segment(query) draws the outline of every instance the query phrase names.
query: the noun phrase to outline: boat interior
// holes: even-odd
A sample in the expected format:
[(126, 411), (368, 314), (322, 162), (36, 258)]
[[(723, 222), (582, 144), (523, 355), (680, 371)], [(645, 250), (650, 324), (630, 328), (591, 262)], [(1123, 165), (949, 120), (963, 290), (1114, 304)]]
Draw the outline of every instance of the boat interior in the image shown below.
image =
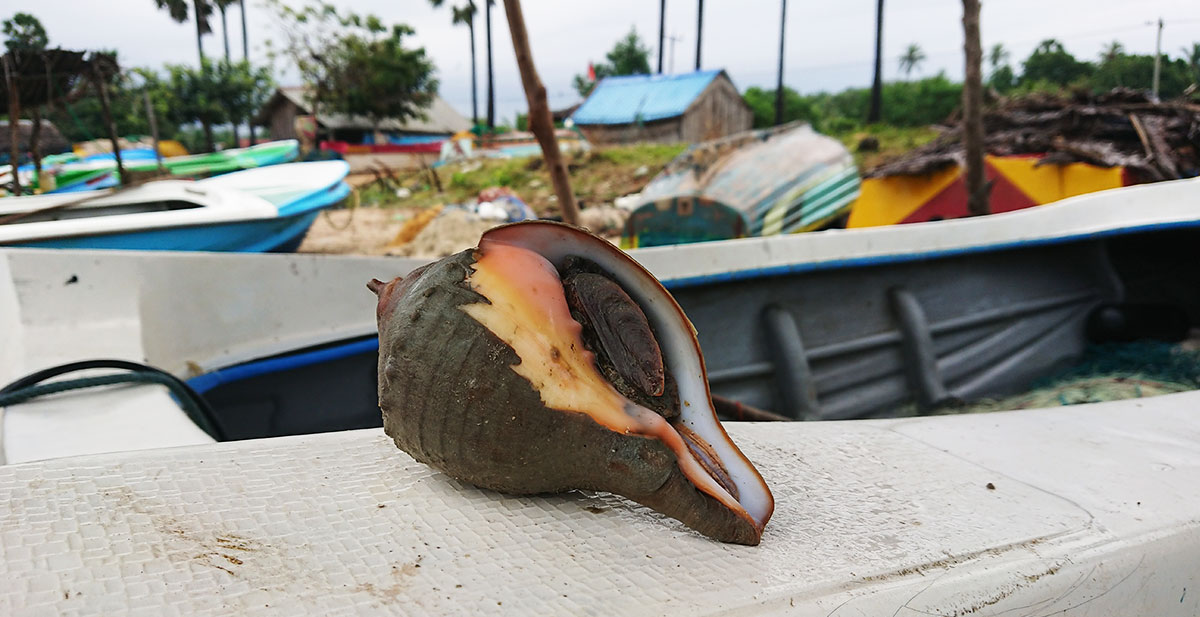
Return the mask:
[[(1200, 272), (1190, 265), (1200, 261), (1200, 229), (1182, 229), (854, 268), (837, 268), (778, 276), (756, 276), (720, 284), (678, 285), (664, 281), (697, 328), (714, 394), (796, 420), (854, 419), (952, 411), (956, 404), (1022, 392), (1037, 379), (1078, 359), (1089, 344), (1141, 340), (1181, 341), (1200, 320)], [(188, 380), (209, 402), (226, 439), (244, 439), (380, 426), (375, 397), (377, 340), (364, 334), (235, 364)]]

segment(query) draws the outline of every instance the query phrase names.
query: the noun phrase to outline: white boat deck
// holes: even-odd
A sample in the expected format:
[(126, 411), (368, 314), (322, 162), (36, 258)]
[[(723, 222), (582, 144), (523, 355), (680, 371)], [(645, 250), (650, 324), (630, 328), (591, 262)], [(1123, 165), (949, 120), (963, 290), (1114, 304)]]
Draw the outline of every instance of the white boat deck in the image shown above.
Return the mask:
[(457, 483), (405, 456), (376, 430), (70, 458), (0, 467), (0, 601), (0, 614), (27, 615), (444, 615), (662, 615), (1194, 615), (1200, 612), (1200, 507), (1200, 392), (1074, 408), (906, 420), (731, 426), (729, 431), (774, 489), (778, 506), (759, 547), (721, 545), (619, 497), (578, 493), (540, 497), (509, 497)]

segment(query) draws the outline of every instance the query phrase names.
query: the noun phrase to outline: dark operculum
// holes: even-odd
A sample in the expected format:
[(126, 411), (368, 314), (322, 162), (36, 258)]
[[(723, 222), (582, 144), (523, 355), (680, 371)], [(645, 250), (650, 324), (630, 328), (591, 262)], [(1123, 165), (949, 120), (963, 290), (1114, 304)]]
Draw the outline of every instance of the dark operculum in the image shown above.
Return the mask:
[(678, 415), (678, 397), (674, 379), (664, 368), (663, 357), (654, 332), (642, 310), (619, 285), (592, 262), (581, 258), (572, 258), (561, 273), (566, 298), (573, 318), (583, 326), (582, 337), (586, 348), (594, 354), (597, 367), (618, 392), (628, 399), (669, 419)]
[(628, 294), (597, 265), (591, 261), (576, 257), (569, 260), (561, 273), (566, 299), (573, 318), (582, 325), (582, 338), (587, 349), (593, 353), (599, 370), (622, 396), (666, 418), (677, 431), (693, 456), (708, 473), (737, 500), (738, 494), (736, 486), (710, 444), (679, 421), (680, 410), (677, 386), (671, 373), (665, 369), (663, 357), (654, 331), (644, 313)]

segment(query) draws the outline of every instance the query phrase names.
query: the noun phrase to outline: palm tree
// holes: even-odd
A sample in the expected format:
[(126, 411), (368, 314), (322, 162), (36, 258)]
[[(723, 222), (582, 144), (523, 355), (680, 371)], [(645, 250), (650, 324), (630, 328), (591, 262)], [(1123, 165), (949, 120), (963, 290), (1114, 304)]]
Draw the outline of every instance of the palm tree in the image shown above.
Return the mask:
[(899, 59), (899, 69), (904, 72), (907, 78), (914, 69), (918, 68), (921, 63), (926, 59), (926, 55), (917, 43), (910, 43), (906, 49), (905, 53)]
[(784, 103), (783, 77), (784, 49), (786, 18), (786, 0), (781, 0), (781, 10), (780, 43), (775, 104), (775, 115), (774, 124), (777, 126), (783, 123)]
[(1009, 59), (1010, 55), (1009, 51), (1000, 43), (995, 43), (990, 49), (988, 53), (988, 61), (993, 72), (997, 69)]
[[(204, 54), (202, 44), (202, 36), (211, 32), (209, 21), (212, 11), (210, 0), (191, 0), (192, 10), (195, 15), (198, 54), (201, 68), (204, 64)], [(188, 0), (155, 0), (157, 8), (167, 10), (172, 19), (178, 23), (185, 23), (189, 18)]]
[(1124, 54), (1124, 46), (1118, 41), (1114, 40), (1106, 45), (1102, 50), (1100, 56), (1102, 65), (1112, 62), (1120, 56)]
[[(246, 18), (246, 13), (244, 0), (238, 0), (240, 10), (242, 26), (243, 58), (245, 62), (249, 63), (248, 42), (248, 32)], [(249, 145), (255, 145), (256, 139), (253, 118), (247, 118), (247, 125)]]
[(870, 123), (878, 122), (881, 118), (882, 94), (882, 40), (884, 0), (878, 0), (877, 5), (874, 76), (870, 101), (870, 107), (867, 120)]
[(485, 4), (485, 22), (487, 54), (487, 112), (486, 125), (489, 132), (494, 129), (495, 123), (495, 112), (494, 105), (495, 101), (494, 90), (494, 78), (492, 56), (492, 46), (491, 7), (495, 4), (494, 0), (484, 0)]
[(476, 56), (473, 20), (477, 10), (474, 0), (467, 0), (466, 4), (461, 7), (453, 8), (452, 24), (466, 24), (469, 30), (471, 61), (472, 112), (472, 126), (476, 123), (478, 116), (476, 70)]
[(663, 69), (663, 65), (665, 33), (665, 10), (666, 0), (660, 0), (660, 23), (658, 47), (658, 56), (657, 73), (662, 75)]
[(1182, 51), (1192, 71), (1192, 75), (1193, 83), (1200, 84), (1200, 43), (1193, 43), (1190, 49), (1183, 47)]
[[(462, 7), (451, 7), (452, 13), (452, 25), (466, 24), (469, 30), (471, 61), (472, 111), (472, 126), (476, 124), (478, 117), (476, 70), (476, 56), (474, 26), (474, 18), (478, 11), (474, 0), (467, 0)], [(444, 0), (430, 0), (431, 6), (439, 7), (443, 4)], [(489, 22), (489, 52), (490, 50), (490, 20)], [(490, 70), (490, 57), (489, 59), (489, 72)]]

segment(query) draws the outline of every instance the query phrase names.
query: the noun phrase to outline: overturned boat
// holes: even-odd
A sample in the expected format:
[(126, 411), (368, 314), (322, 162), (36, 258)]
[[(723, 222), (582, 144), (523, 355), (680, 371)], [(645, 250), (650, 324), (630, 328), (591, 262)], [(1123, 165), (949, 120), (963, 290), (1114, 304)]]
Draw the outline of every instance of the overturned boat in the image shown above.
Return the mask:
[(645, 186), (640, 196), (641, 204), (632, 212), (622, 236), (623, 245), (630, 248), (792, 233), (822, 229), (844, 218), (859, 193), (859, 176), (852, 156), (839, 141), (815, 132), (808, 124), (796, 123), (770, 129), (752, 131), (693, 145), (677, 157)]
[(257, 252), (295, 250), (320, 210), (343, 200), (350, 190), (343, 181), (349, 167), (341, 161), (284, 164), (238, 172), (198, 181), (163, 180), (125, 189), (8, 198), (0, 201), (0, 245), (49, 248), (226, 251)]

